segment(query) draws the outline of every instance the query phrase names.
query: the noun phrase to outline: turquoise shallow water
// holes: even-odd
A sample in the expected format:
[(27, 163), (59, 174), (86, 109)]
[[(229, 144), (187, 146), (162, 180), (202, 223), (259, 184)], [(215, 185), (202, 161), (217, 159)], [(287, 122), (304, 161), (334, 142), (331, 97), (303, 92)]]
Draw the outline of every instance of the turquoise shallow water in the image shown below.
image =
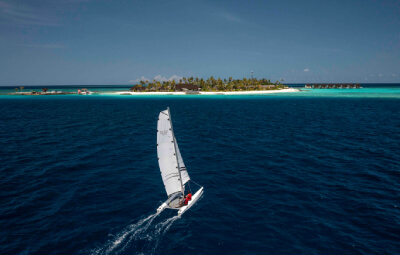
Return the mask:
[[(62, 85), (58, 86), (27, 86), (26, 85), (22, 92), (27, 92), (36, 91), (40, 92), (44, 88), (48, 88), (48, 92), (53, 91), (73, 92), (77, 92), (78, 90), (79, 89), (86, 88), (92, 91), (104, 92), (105, 91), (124, 91), (128, 90), (128, 89), (133, 86), (127, 85), (101, 85), (103, 86), (97, 85), (67, 85), (65, 86)], [(0, 87), (0, 95), (4, 95), (10, 93), (15, 93), (15, 87), (7, 86), (3, 87)]]
[[(237, 97), (238, 96), (247, 98), (248, 97), (326, 97), (349, 98), (400, 98), (400, 84), (363, 84), (363, 89), (305, 89), (303, 84), (295, 84), (290, 86), (301, 90), (300, 92), (288, 93), (282, 93), (258, 95), (200, 95), (180, 95), (187, 97), (232, 97), (230, 96)], [(110, 97), (119, 96), (129, 97), (126, 95), (119, 95), (101, 94), (107, 91), (126, 91), (131, 87), (126, 85), (119, 86), (48, 86), (49, 91), (56, 90), (54, 91), (75, 92), (81, 88), (85, 87), (92, 91), (100, 92), (101, 95), (91, 95), (94, 96), (106, 96)], [(0, 98), (4, 98), (4, 96), (11, 96), (6, 94), (15, 92), (14, 87), (0, 87)], [(27, 86), (23, 91), (41, 91), (42, 87), (36, 87), (38, 86), (31, 87)], [(173, 97), (173, 95), (145, 95), (149, 97)], [(67, 95), (70, 96), (79, 96), (77, 95)], [(134, 98), (138, 96), (130, 96)], [(140, 95), (142, 98), (144, 95)]]
[(386, 88), (388, 87), (378, 88), (370, 88), (366, 88), (358, 89), (306, 89), (302, 88), (301, 91), (298, 95), (293, 95), (297, 93), (291, 93), (287, 96), (295, 96), (316, 97), (339, 97), (362, 98), (400, 98), (400, 88), (396, 87)]

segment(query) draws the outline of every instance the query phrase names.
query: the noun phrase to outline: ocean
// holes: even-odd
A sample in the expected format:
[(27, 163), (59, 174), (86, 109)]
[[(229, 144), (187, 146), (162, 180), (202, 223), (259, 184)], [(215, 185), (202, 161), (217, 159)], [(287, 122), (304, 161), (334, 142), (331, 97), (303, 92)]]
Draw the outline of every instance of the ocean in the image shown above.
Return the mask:
[[(0, 254), (400, 254), (400, 84), (365, 84), (363, 89), (311, 90), (304, 89), (300, 92), (249, 96), (115, 96), (103, 95), (16, 96), (4, 95), (13, 89), (0, 87)], [(179, 219), (175, 210), (166, 210), (157, 216), (156, 209), (167, 198), (157, 161), (156, 140), (156, 128), (158, 113), (170, 106), (175, 134), (190, 177), (204, 187), (204, 193), (199, 201)], [(75, 91), (76, 87), (65, 86), (61, 89)], [(104, 87), (109, 90), (116, 87)]]

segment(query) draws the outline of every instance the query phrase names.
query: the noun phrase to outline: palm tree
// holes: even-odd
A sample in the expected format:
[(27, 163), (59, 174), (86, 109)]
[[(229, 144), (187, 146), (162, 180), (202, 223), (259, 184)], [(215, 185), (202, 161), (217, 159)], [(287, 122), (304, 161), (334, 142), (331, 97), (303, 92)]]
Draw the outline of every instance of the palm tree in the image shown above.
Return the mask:
[(15, 91), (18, 92), (19, 88), (15, 88)]
[(212, 75), (209, 79), (212, 87), (213, 86), (216, 84), (215, 81), (214, 77)]
[(44, 88), (43, 87), (42, 92), (46, 93), (48, 90), (48, 88)]
[(169, 90), (171, 89), (171, 85), (170, 81), (166, 81), (165, 84), (166, 89)]
[(135, 85), (128, 90), (132, 91), (137, 91), (142, 88), (142, 85), (136, 84), (138, 85)]
[(218, 91), (219, 90), (224, 90), (224, 84), (221, 78), (218, 78), (216, 83)]
[(20, 87), (21, 93), (23, 91), (24, 87), (22, 86)]
[(247, 78), (243, 78), (243, 85), (246, 91), (247, 89), (248, 91), (248, 82)]
[[(258, 79), (256, 78), (250, 79), (252, 78), (233, 79), (233, 77), (229, 77), (228, 79), (223, 78), (219, 78), (215, 79), (213, 75), (206, 79), (191, 76), (190, 78), (183, 77), (179, 80), (179, 84), (186, 83), (191, 83), (197, 85), (204, 91), (216, 90), (223, 91), (230, 90), (263, 90), (262, 85), (273, 85), (271, 89), (277, 89), (283, 87), (283, 78), (273, 83), (270, 79), (262, 78)], [(141, 91), (147, 86), (146, 90), (150, 91), (156, 89), (157, 91), (164, 90), (176, 90), (176, 85), (178, 82), (178, 80), (163, 81), (163, 82), (153, 79), (151, 83), (147, 80), (141, 80), (140, 83), (132, 87), (130, 90)], [(47, 88), (43, 88), (43, 92), (47, 92)], [(21, 92), (25, 87), (20, 87)], [(15, 88), (16, 92), (20, 89)]]
[(171, 82), (171, 89), (174, 90), (175, 90), (176, 82), (177, 81), (173, 80)]
[(199, 86), (203, 91), (206, 86), (206, 84), (203, 78), (201, 78), (199, 82)]
[(225, 90), (225, 87), (223, 81), (219, 78), (218, 77), (217, 84), (218, 90), (223, 91), (221, 90)]
[(237, 91), (241, 88), (240, 87), (238, 83), (234, 82), (233, 85), (233, 89)]

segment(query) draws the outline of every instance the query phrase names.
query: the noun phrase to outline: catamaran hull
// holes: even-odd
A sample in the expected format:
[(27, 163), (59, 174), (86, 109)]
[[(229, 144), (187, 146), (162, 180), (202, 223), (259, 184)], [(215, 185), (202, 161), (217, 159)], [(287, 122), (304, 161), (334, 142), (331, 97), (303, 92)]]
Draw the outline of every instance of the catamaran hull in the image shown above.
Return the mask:
[(197, 201), (201, 196), (203, 193), (203, 187), (201, 187), (192, 197), (192, 198), (188, 203), (188, 205), (183, 206), (179, 208), (172, 208), (168, 207), (167, 203), (165, 201), (157, 210), (158, 215), (160, 213), (166, 208), (171, 209), (175, 209), (179, 210), (178, 212), (178, 216), (182, 215), (182, 214), (190, 208), (193, 204), (197, 202)]
[(178, 212), (178, 216), (182, 215), (185, 211), (189, 209), (193, 204), (197, 202), (197, 201), (201, 196), (203, 193), (203, 187), (201, 187), (192, 197), (192, 198), (188, 203), (188, 205), (181, 207)]
[(167, 206), (168, 205), (164, 202), (157, 210), (157, 212), (158, 214), (162, 212)]

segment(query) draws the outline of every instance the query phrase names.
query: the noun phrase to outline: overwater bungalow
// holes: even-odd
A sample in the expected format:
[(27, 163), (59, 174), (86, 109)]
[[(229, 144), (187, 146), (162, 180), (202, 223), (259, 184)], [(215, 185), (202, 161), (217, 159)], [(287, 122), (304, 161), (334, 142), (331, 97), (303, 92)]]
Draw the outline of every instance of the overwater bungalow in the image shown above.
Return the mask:
[(333, 89), (337, 88), (341, 89), (346, 88), (362, 88), (360, 84), (350, 84), (344, 83), (346, 84), (305, 84), (305, 88), (320, 89)]

